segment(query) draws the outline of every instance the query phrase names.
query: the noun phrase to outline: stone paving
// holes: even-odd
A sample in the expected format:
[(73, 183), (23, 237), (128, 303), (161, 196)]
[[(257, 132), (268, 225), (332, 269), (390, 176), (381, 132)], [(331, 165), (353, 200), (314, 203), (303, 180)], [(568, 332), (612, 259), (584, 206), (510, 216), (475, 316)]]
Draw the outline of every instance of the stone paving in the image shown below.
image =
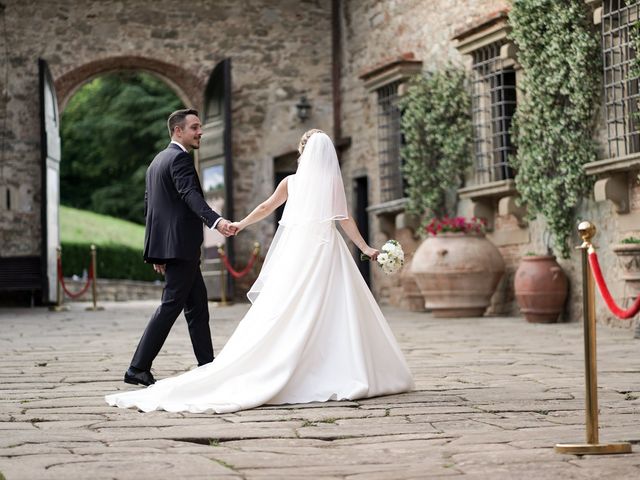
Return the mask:
[[(122, 383), (122, 375), (155, 302), (109, 303), (103, 312), (86, 312), (81, 304), (73, 304), (70, 311), (57, 313), (42, 309), (0, 309), (0, 479), (232, 479), (412, 479), (435, 478), (493, 479), (500, 478), (640, 478), (640, 342), (627, 330), (598, 326), (601, 441), (632, 441), (634, 454), (581, 457), (554, 453), (555, 442), (584, 442), (584, 384), (582, 330), (580, 324), (532, 325), (519, 318), (435, 319), (429, 315), (384, 309), (415, 376), (417, 390), (406, 394), (349, 402), (265, 407), (232, 414), (174, 414), (163, 412), (142, 413), (107, 406), (102, 395), (132, 387)], [(159, 379), (195, 366), (184, 319), (179, 319), (153, 369)], [(222, 346), (248, 306), (240, 304), (222, 308), (211, 307), (215, 348)]]

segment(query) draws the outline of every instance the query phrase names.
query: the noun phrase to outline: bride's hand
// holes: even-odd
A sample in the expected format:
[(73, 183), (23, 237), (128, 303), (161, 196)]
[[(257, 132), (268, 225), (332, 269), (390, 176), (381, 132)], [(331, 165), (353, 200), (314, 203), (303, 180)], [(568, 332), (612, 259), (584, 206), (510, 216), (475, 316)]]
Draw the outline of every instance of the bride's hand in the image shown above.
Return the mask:
[(375, 261), (379, 255), (380, 251), (371, 247), (367, 246), (368, 247), (363, 250), (363, 254), (367, 256), (372, 260), (370, 261)]
[(246, 227), (241, 223), (243, 222), (233, 222), (229, 225), (232, 227), (236, 229), (235, 235), (236, 235)]

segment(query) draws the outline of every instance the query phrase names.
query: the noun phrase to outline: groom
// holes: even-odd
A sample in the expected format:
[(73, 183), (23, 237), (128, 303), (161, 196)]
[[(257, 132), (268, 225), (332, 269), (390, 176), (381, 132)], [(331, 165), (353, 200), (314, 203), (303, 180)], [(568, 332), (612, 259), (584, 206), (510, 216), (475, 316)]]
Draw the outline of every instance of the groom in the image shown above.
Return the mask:
[(165, 276), (165, 287), (163, 291), (161, 304), (152, 316), (141, 338), (130, 365), (124, 376), (124, 382), (131, 384), (151, 385), (156, 382), (150, 370), (153, 361), (158, 354), (180, 312), (184, 309), (191, 341), (199, 366), (213, 361), (214, 357), (210, 330), (206, 288), (200, 270), (200, 251), (203, 240), (203, 223), (210, 229), (216, 229), (227, 237), (235, 234), (237, 229), (210, 208), (205, 201), (193, 160), (187, 151), (191, 149), (199, 149), (202, 133), (202, 126), (196, 110), (184, 109), (173, 112), (168, 119), (168, 129), (172, 140), (167, 148), (158, 154), (151, 163), (146, 174), (145, 209), (146, 228), (145, 232), (144, 261), (153, 264), (155, 271)]

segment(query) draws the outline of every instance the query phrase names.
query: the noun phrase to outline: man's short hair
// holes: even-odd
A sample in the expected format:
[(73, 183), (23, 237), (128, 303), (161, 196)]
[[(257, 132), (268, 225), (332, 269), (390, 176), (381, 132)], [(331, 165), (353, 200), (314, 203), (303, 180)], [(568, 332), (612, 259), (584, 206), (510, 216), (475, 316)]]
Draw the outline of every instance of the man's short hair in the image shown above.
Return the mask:
[(192, 115), (199, 116), (198, 111), (194, 109), (183, 109), (172, 112), (167, 121), (167, 125), (169, 133), (172, 137), (175, 126), (179, 126), (184, 129), (185, 125), (187, 115)]

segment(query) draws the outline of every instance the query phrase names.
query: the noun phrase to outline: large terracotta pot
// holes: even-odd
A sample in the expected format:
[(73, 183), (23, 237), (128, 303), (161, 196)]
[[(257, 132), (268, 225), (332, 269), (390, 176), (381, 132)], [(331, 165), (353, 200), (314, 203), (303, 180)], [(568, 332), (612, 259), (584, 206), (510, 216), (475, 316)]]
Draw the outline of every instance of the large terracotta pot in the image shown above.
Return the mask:
[(425, 300), (425, 308), (432, 311), (435, 317), (469, 317), (482, 316), (489, 305), (492, 296), (505, 270), (504, 262), (499, 250), (482, 234), (442, 233), (435, 236), (430, 236), (417, 248), (411, 267), (411, 271)]
[(514, 284), (516, 299), (522, 313), (528, 322), (537, 323), (552, 323), (557, 321), (560, 314), (562, 313), (568, 292), (568, 282), (567, 277), (557, 262), (555, 256), (547, 255), (543, 256), (524, 256), (515, 274)]

